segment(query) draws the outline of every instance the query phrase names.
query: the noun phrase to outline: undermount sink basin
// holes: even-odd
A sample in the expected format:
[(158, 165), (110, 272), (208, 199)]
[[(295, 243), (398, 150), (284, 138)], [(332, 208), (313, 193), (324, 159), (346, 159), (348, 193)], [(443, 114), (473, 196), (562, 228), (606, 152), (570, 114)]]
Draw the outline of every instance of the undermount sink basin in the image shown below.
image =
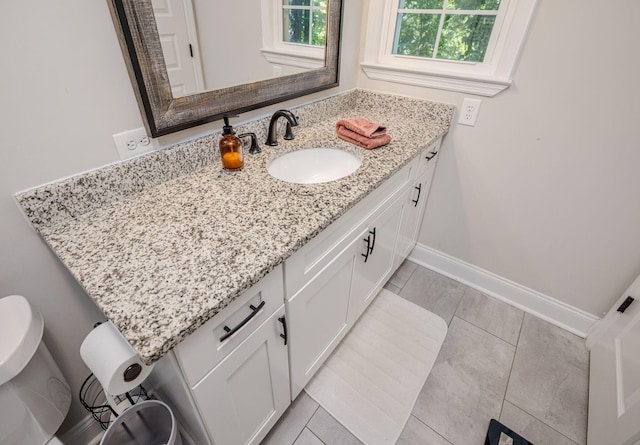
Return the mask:
[(349, 175), (358, 169), (362, 162), (358, 156), (350, 152), (333, 148), (314, 148), (312, 149), (303, 149), (285, 154), (274, 159), (268, 164), (267, 169), (270, 175), (285, 182), (304, 184), (323, 183), (339, 179)]

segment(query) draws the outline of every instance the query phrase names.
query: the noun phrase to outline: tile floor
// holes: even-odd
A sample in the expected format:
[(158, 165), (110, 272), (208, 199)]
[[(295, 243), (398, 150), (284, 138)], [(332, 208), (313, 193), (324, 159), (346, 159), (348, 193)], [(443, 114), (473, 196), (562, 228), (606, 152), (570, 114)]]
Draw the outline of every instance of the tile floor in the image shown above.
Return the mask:
[[(435, 365), (421, 392), (397, 445), (483, 445), (490, 418), (495, 418), (537, 445), (582, 445), (586, 444), (589, 357), (583, 339), (446, 277), (407, 261), (399, 269), (385, 287), (403, 297), (441, 316), (449, 325), (449, 331)], [(362, 444), (314, 401), (302, 392), (265, 439), (263, 445), (341, 445)]]

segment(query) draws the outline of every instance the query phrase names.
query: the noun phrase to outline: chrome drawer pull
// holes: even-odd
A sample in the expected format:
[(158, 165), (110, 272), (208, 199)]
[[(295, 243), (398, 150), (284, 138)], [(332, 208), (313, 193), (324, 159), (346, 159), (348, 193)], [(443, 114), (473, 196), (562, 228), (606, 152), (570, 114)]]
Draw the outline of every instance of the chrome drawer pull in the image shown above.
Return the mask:
[(239, 330), (255, 316), (265, 305), (265, 301), (263, 301), (256, 307), (250, 305), (252, 312), (244, 319), (237, 325), (233, 328), (229, 328), (226, 324), (223, 328), (226, 333), (220, 338), (220, 342), (224, 341), (233, 335)]

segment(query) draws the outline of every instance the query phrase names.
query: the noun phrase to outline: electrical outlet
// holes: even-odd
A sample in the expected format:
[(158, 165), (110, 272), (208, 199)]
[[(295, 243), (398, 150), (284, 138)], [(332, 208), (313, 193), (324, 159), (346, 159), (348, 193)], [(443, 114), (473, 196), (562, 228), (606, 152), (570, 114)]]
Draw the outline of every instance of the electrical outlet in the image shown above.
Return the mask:
[(160, 148), (160, 144), (156, 140), (149, 137), (146, 132), (145, 128), (142, 127), (135, 129), (116, 134), (112, 136), (121, 160), (127, 159)]
[(464, 98), (460, 112), (458, 123), (461, 124), (471, 126), (475, 126), (481, 104), (481, 100), (474, 99)]

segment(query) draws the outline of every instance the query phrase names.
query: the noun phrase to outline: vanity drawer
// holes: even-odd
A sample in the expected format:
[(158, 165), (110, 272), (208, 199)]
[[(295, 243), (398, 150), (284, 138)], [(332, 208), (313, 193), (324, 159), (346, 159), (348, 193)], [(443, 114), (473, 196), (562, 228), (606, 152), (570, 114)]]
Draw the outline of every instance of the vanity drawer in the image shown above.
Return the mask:
[(422, 175), (430, 169), (434, 168), (437, 160), (440, 149), (441, 142), (442, 138), (440, 138), (433, 143), (426, 149), (422, 152), (420, 156), (419, 163), (414, 179)]
[(330, 225), (288, 259), (285, 263), (285, 299), (289, 300), (307, 283), (320, 272), (341, 252), (353, 241), (353, 237), (366, 226), (370, 216), (389, 201), (405, 190), (418, 168), (418, 159), (414, 158), (410, 163), (405, 166), (336, 221)]
[(279, 266), (263, 278), (187, 338), (175, 348), (175, 353), (185, 376), (190, 386), (194, 386), (199, 381), (267, 319), (283, 304), (283, 279), (282, 266)]

